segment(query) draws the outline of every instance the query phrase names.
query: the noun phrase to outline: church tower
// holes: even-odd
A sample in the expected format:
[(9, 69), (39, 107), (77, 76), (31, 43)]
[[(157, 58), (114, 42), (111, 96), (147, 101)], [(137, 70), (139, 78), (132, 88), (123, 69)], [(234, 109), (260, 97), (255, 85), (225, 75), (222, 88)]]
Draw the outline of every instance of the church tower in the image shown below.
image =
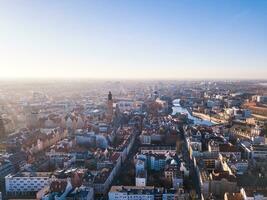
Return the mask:
[(109, 122), (111, 122), (113, 118), (113, 103), (112, 94), (109, 90), (108, 98), (107, 107), (107, 118)]

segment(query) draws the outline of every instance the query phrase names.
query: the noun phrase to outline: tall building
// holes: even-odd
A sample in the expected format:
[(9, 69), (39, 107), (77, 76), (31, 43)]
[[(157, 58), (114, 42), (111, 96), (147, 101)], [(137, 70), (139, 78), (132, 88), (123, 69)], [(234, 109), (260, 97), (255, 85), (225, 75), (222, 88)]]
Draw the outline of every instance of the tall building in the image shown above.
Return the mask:
[(4, 121), (2, 117), (0, 115), (0, 138), (4, 136), (6, 134)]
[(40, 128), (39, 117), (39, 109), (33, 107), (29, 107), (27, 108), (26, 109), (26, 124), (27, 128), (31, 129)]
[(4, 136), (5, 134), (5, 128), (3, 119), (0, 115), (0, 138)]
[(109, 122), (111, 122), (113, 118), (113, 103), (112, 94), (109, 90), (108, 98), (107, 107), (107, 118)]

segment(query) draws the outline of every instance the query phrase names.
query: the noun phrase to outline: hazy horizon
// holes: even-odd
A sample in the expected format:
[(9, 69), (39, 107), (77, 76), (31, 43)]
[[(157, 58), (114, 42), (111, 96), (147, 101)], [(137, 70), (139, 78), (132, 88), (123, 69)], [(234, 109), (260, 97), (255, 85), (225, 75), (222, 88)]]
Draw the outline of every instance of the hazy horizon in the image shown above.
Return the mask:
[(201, 80), (206, 79), (247, 80), (266, 79), (267, 71), (267, 1), (230, 0), (222, 1), (183, 1), (94, 1), (38, 1), (24, 1), (15, 0), (0, 2), (0, 70), (0, 80), (25, 79), (73, 79), (146, 80)]

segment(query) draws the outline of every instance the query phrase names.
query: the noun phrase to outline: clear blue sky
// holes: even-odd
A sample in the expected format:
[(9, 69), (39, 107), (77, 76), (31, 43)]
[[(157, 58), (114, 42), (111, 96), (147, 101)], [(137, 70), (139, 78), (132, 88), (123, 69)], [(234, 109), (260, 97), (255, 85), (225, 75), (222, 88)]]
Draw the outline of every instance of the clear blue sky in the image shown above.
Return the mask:
[(91, 1), (79, 0), (4, 0), (0, 2), (0, 78), (31, 78), (35, 77), (49, 78), (87, 77), (100, 78), (189, 78), (267, 78), (267, 0), (261, 0), (166, 0), (97, 0)]

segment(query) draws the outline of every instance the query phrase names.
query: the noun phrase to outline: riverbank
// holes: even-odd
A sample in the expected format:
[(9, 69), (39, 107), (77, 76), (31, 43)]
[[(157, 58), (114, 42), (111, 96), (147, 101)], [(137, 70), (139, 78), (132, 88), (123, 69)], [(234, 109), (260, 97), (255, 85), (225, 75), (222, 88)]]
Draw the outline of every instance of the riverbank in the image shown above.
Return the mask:
[(210, 121), (214, 124), (226, 123), (226, 121), (224, 120), (218, 119), (214, 117), (209, 117), (211, 116), (201, 113), (195, 112), (191, 113), (194, 114), (192, 115), (201, 119)]
[(258, 119), (263, 120), (267, 120), (267, 117), (262, 115), (254, 114), (252, 114), (252, 116)]

